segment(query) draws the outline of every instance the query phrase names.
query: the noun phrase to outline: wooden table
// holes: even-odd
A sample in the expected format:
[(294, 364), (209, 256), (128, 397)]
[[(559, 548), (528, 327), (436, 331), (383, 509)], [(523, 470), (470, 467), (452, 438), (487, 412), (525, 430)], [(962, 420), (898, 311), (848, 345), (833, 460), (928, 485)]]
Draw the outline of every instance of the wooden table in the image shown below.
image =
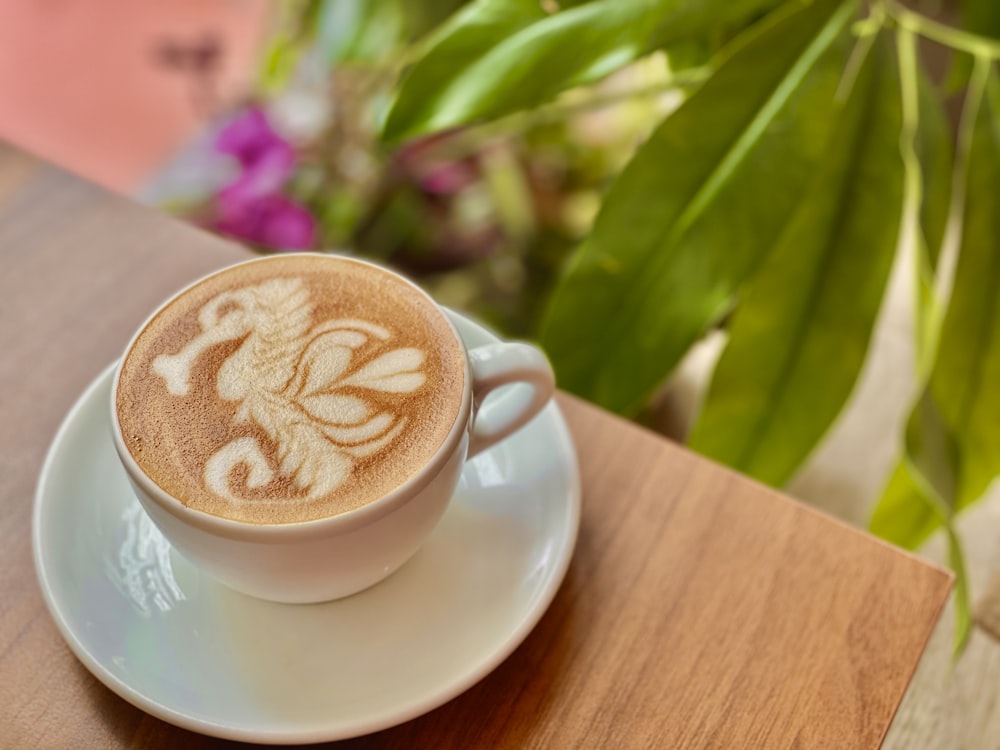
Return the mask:
[[(567, 395), (559, 398), (579, 451), (584, 491), (582, 525), (571, 569), (551, 608), (522, 646), (499, 668), (459, 698), (405, 725), (344, 743), (343, 747), (436, 748), (879, 748), (952, 585), (950, 575)], [(131, 333), (159, 300), (199, 274), (247, 256), (243, 249), (132, 204), (0, 143), (0, 682), (0, 748), (182, 747), (205, 748), (231, 745), (167, 725), (124, 702), (92, 677), (65, 646), (42, 601), (32, 565), (30, 525), (33, 492), (43, 457), (61, 419), (87, 383), (119, 352)]]

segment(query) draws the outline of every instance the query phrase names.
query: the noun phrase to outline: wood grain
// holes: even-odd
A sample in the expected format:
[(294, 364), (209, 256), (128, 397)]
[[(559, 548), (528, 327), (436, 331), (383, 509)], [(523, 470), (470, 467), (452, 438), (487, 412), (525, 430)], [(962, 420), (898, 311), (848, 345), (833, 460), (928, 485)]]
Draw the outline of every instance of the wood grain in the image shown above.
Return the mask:
[[(399, 727), (340, 744), (345, 748), (878, 748), (951, 588), (949, 575), (573, 398), (559, 397), (579, 451), (585, 492), (579, 544), (568, 575), (550, 610), (521, 647), (492, 674), (450, 704)], [(174, 728), (126, 704), (92, 678), (63, 644), (42, 602), (31, 563), (30, 518), (33, 489), (45, 450), (66, 410), (88, 382), (116, 355), (138, 323), (160, 299), (199, 274), (245, 256), (245, 251), (115, 197), (0, 144), (0, 458), (0, 748), (134, 747), (155, 748), (236, 746)]]

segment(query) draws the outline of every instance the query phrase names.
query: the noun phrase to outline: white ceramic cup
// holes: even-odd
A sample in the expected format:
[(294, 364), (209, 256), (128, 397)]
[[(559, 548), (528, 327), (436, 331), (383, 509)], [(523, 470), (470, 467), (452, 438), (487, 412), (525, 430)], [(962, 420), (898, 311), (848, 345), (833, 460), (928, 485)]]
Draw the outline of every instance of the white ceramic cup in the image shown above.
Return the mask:
[[(454, 492), (466, 460), (495, 444), (527, 423), (547, 404), (554, 390), (553, 372), (543, 352), (524, 343), (498, 343), (467, 350), (465, 385), (458, 416), (442, 445), (427, 463), (395, 490), (357, 509), (315, 520), (281, 524), (257, 524), (232, 520), (193, 509), (159, 487), (140, 468), (123, 442), (116, 406), (121, 366), (115, 372), (110, 403), (115, 447), (141, 505), (172, 546), (197, 567), (232, 588), (263, 599), (291, 603), (321, 602), (344, 597), (368, 588), (392, 574), (414, 554), (441, 518)], [(445, 310), (439, 309), (459, 343), (461, 339)], [(490, 399), (487, 408), (480, 409), (488, 393), (505, 388)], [(406, 281), (414, 294), (427, 295), (416, 286)], [(161, 309), (186, 292), (186, 288), (163, 304)], [(138, 332), (125, 350), (127, 355), (138, 337)]]

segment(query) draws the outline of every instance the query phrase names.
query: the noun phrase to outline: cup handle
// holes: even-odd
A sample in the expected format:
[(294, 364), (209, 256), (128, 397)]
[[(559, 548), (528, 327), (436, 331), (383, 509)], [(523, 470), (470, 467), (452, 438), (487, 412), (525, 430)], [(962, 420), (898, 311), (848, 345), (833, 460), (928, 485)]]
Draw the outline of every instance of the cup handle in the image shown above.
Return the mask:
[[(535, 347), (521, 343), (499, 343), (478, 347), (469, 351), (468, 355), (472, 377), (473, 407), (473, 424), (468, 454), (470, 458), (497, 443), (526, 424), (544, 408), (555, 390), (554, 372), (544, 353)], [(487, 396), (495, 390), (505, 386), (516, 386), (496, 395), (482, 408)]]

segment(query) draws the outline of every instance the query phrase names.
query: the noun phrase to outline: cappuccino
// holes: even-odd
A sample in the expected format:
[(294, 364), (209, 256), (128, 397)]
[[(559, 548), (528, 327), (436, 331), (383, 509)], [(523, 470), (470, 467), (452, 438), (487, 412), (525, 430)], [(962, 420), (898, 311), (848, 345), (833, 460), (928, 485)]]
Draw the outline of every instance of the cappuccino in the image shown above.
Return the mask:
[(462, 406), (467, 366), (461, 342), (443, 313), (425, 294), (397, 276), (365, 263), (328, 255), (280, 255), (248, 262), (211, 275), (166, 303), (141, 330), (124, 357), (114, 402), (124, 445), (143, 472), (162, 489), (193, 510), (251, 524), (286, 524), (320, 519), (359, 508), (392, 492), (429, 463), (455, 425)]

